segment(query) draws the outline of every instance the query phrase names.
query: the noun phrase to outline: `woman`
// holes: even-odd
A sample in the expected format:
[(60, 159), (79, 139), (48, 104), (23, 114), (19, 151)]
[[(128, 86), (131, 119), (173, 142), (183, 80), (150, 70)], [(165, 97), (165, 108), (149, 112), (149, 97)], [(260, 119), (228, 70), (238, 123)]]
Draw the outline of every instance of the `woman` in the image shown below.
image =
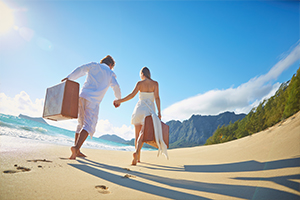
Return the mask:
[[(162, 140), (158, 141), (159, 150), (167, 156), (166, 149), (167, 149), (162, 139), (161, 123), (160, 124), (161, 114), (160, 102), (158, 82), (151, 79), (150, 70), (145, 66), (140, 73), (141, 80), (136, 85), (133, 91), (129, 95), (124, 98), (114, 101), (114, 105), (117, 107), (122, 103), (127, 101), (135, 97), (135, 96), (139, 91), (139, 100), (133, 112), (132, 117), (131, 123), (135, 126), (135, 146), (136, 150), (134, 154), (133, 153), (133, 158), (132, 165), (136, 165), (137, 162), (140, 162), (140, 151), (142, 147), (143, 143), (143, 131), (140, 136), (140, 132), (144, 123), (145, 116), (152, 115), (153, 120), (156, 139), (159, 138)], [(155, 110), (154, 99), (157, 107), (158, 113), (159, 114), (155, 115)]]

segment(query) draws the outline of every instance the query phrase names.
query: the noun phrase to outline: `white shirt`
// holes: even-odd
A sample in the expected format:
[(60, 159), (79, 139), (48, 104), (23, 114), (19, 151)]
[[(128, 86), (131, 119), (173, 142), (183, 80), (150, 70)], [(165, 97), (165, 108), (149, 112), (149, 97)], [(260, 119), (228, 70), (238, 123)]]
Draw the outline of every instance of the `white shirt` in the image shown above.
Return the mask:
[(109, 67), (109, 66), (104, 63), (100, 63), (93, 62), (86, 64), (79, 67), (74, 70), (71, 74), (66, 77), (71, 80), (75, 80), (85, 75), (87, 75), (87, 77), (84, 84), (82, 88), (79, 96), (88, 100), (88, 101), (100, 103), (109, 87), (110, 87), (114, 90), (114, 94), (117, 99), (121, 99), (121, 93), (119, 85), (116, 79), (116, 75), (115, 74)]

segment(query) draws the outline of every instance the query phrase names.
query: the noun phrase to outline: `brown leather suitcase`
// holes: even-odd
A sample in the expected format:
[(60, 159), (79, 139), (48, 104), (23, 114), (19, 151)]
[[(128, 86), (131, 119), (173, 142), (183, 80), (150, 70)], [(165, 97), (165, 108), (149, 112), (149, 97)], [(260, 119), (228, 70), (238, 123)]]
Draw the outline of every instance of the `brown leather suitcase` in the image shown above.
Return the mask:
[(47, 89), (46, 94), (44, 105), (43, 118), (44, 118), (56, 121), (69, 119), (73, 119), (78, 117), (78, 113), (79, 93), (79, 83), (69, 80), (65, 81)]
[[(145, 119), (144, 125), (142, 128), (143, 133), (144, 131), (144, 135), (143, 142), (144, 142), (154, 147), (158, 148), (157, 143), (156, 145), (154, 130), (153, 121), (151, 116), (146, 116)], [(163, 139), (168, 149), (169, 147), (169, 126), (162, 122), (162, 127)]]

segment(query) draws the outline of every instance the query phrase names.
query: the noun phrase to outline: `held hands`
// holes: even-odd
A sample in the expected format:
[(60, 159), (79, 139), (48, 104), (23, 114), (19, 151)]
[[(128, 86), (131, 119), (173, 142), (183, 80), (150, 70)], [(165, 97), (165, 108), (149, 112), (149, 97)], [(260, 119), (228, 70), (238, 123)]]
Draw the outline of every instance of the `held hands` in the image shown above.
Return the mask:
[(118, 108), (120, 105), (121, 104), (119, 100), (115, 100), (114, 99), (113, 104), (115, 107), (116, 108)]

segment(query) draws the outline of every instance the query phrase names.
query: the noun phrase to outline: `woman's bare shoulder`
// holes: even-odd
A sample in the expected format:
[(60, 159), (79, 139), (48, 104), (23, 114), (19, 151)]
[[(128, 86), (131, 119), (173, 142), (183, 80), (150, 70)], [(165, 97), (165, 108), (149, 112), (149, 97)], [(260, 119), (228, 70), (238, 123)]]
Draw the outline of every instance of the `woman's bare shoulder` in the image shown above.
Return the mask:
[(154, 82), (152, 83), (156, 85), (154, 86), (158, 86), (158, 82), (154, 80), (151, 80)]
[(141, 81), (139, 81), (137, 82), (135, 87), (137, 88), (135, 89), (139, 89), (140, 88), (142, 84)]

